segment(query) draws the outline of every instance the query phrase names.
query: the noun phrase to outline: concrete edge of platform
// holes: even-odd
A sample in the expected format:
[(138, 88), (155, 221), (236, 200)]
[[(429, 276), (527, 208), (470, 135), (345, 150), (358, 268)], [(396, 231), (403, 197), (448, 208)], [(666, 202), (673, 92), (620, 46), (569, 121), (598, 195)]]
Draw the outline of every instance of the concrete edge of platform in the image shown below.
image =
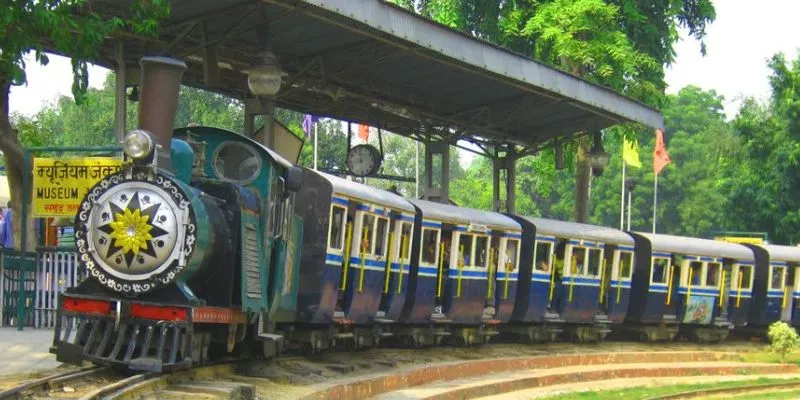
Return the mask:
[(552, 368), (583, 365), (641, 363), (658, 363), (704, 361), (735, 361), (741, 356), (734, 352), (700, 352), (683, 351), (679, 352), (641, 352), (569, 354), (488, 359), (446, 363), (413, 368), (405, 371), (396, 371), (331, 383), (323, 384), (310, 388), (315, 391), (301, 398), (305, 400), (318, 399), (361, 399), (385, 393), (441, 381), (445, 381), (497, 373), (507, 371)]
[(618, 368), (610, 368), (606, 370), (578, 371), (566, 374), (557, 374), (510, 379), (505, 381), (459, 387), (452, 390), (443, 389), (438, 393), (431, 393), (417, 398), (421, 400), (440, 400), (474, 398), (513, 392), (521, 390), (560, 384), (630, 378), (655, 378), (699, 376), (744, 375), (761, 374), (765, 375), (776, 374), (797, 373), (800, 369), (796, 364), (775, 364), (770, 365), (714, 366), (694, 366), (683, 368), (648, 368), (640, 369)]

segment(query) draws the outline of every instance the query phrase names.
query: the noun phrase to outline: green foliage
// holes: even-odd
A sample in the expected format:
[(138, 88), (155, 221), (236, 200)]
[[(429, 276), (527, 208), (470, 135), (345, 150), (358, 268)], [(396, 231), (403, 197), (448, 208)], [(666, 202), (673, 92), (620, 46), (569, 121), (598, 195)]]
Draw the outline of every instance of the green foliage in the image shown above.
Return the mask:
[[(82, 103), (77, 104), (65, 95), (57, 99), (51, 104), (47, 104), (35, 115), (30, 118), (18, 115), (12, 116), (12, 120), (19, 132), (19, 140), (25, 147), (42, 146), (105, 146), (114, 145), (115, 136), (114, 127), (114, 76), (112, 72), (106, 80), (102, 89), (90, 89), (86, 92)], [(179, 97), (179, 105), (175, 122), (175, 127), (182, 127), (192, 123), (207, 126), (212, 126), (235, 131), (240, 131), (243, 125), (243, 107), (241, 103), (230, 98), (199, 89), (182, 86)], [(137, 123), (137, 103), (128, 101), (127, 108), (127, 128), (132, 129)]]
[(486, 0), (389, 0), (400, 6), (417, 12), (440, 23), (494, 43), (527, 56), (530, 56), (616, 89), (652, 105), (660, 105), (665, 87), (663, 68), (671, 64), (675, 55), (673, 47), (679, 38), (678, 27), (688, 29), (688, 34), (701, 42), (701, 52), (705, 51), (703, 40), (707, 25), (717, 17), (711, 0), (668, 0), (657, 2), (642, 2), (638, 0), (520, 0), (508, 1)]
[(46, 65), (49, 60), (44, 52), (46, 44), (60, 52), (71, 55), (74, 78), (72, 91), (76, 101), (80, 102), (88, 86), (88, 73), (86, 60), (95, 54), (96, 50), (112, 32), (122, 29), (128, 29), (140, 34), (152, 35), (157, 33), (160, 22), (169, 16), (169, 8), (166, 0), (144, 0), (134, 1), (131, 7), (132, 18), (127, 20), (119, 17), (108, 19), (103, 18), (92, 11), (87, 0), (18, 0), (16, 1), (4, 1), (0, 7), (0, 82), (9, 82), (14, 85), (20, 85), (26, 82), (24, 55), (30, 51), (34, 52), (36, 61)]
[(774, 353), (779, 355), (781, 362), (785, 362), (789, 354), (797, 350), (800, 346), (800, 338), (794, 328), (782, 321), (777, 321), (770, 325), (767, 333), (770, 340), (770, 350)]
[(576, 75), (586, 77), (650, 103), (657, 103), (660, 93), (653, 83), (641, 78), (642, 74), (649, 74), (662, 67), (654, 59), (645, 53), (639, 52), (621, 29), (618, 8), (601, 0), (552, 0), (541, 5), (533, 17), (526, 22), (521, 34), (531, 37), (534, 44), (534, 56), (538, 59), (559, 66)]

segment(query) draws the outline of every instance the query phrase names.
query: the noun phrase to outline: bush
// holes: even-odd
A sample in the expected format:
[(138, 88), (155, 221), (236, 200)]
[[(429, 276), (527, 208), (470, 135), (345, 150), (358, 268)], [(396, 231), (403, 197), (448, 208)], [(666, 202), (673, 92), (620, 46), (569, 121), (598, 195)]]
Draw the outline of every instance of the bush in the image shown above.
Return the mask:
[(768, 336), (771, 342), (770, 347), (771, 351), (779, 355), (782, 363), (786, 361), (787, 356), (796, 350), (800, 345), (800, 338), (794, 328), (781, 320), (770, 325), (768, 331)]

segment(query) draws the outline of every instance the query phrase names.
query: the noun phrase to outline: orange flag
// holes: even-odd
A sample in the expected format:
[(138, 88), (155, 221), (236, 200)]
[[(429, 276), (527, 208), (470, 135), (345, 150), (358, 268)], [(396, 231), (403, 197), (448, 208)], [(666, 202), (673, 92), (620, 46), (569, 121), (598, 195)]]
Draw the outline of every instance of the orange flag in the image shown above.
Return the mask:
[(358, 127), (358, 137), (360, 137), (364, 142), (368, 142), (369, 137), (370, 135), (369, 126), (361, 124), (359, 124)]
[(656, 175), (660, 173), (667, 164), (671, 163), (671, 160), (667, 152), (665, 145), (663, 135), (663, 131), (660, 129), (656, 129), (656, 144), (653, 156), (654, 162), (654, 170)]

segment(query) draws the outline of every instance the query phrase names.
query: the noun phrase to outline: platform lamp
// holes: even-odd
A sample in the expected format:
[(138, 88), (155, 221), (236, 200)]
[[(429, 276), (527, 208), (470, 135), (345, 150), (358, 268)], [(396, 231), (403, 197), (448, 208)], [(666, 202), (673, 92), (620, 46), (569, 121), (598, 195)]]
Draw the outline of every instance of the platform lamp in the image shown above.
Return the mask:
[(255, 96), (271, 97), (275, 96), (279, 91), (281, 87), (283, 78), (287, 73), (281, 69), (278, 59), (271, 51), (268, 50), (263, 53), (263, 64), (246, 71), (248, 75), (248, 88)]
[(602, 132), (598, 131), (593, 134), (593, 146), (587, 155), (589, 164), (592, 170), (592, 174), (595, 176), (601, 176), (604, 169), (608, 166), (610, 158), (610, 154), (604, 151), (602, 144)]

